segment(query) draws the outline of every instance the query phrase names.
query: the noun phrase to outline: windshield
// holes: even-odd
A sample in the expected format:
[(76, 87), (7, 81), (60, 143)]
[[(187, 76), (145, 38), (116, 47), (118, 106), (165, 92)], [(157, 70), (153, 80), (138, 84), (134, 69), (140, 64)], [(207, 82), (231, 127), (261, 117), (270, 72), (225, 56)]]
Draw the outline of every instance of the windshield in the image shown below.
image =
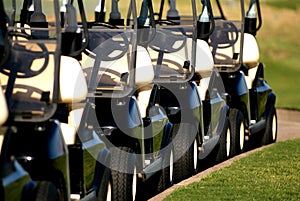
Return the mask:
[[(88, 43), (82, 57), (81, 64), (86, 76), (89, 90), (89, 93), (92, 97), (97, 96), (105, 97), (118, 96), (123, 97), (132, 92), (136, 84), (135, 81), (136, 67), (135, 63), (136, 57), (136, 50), (137, 46), (136, 42), (137, 26), (133, 19), (137, 19), (136, 12), (136, 3), (134, 0), (128, 1), (113, 1), (109, 0), (103, 1), (86, 1), (84, 3), (84, 9), (87, 14), (88, 32)], [(101, 14), (102, 18), (99, 18), (99, 12), (105, 12)], [(77, 21), (82, 21), (79, 17)], [(126, 26), (130, 24), (132, 26)]]
[(153, 0), (153, 6), (156, 25), (156, 31), (155, 38), (149, 43), (148, 50), (151, 56), (153, 65), (155, 69), (155, 82), (184, 82), (191, 79), (193, 75), (195, 65), (196, 29), (195, 23), (197, 19), (197, 15), (199, 15), (201, 11), (201, 4), (199, 0), (197, 5), (196, 0), (181, 1), (183, 0), (173, 0), (169, 1), (161, 0)]
[(211, 48), (213, 54), (215, 66), (219, 68), (219, 70), (227, 72), (234, 71), (240, 68), (242, 61), (242, 56), (244, 32), (243, 27), (245, 13), (244, 2), (243, 0), (213, 0), (211, 1), (213, 13), (215, 20), (215, 27), (214, 31), (210, 37), (209, 44)]
[(58, 87), (59, 56), (60, 39), (59, 26), (60, 26), (58, 9), (59, 1), (36, 0), (32, 1), (28, 0), (20, 1), (10, 0), (5, 0), (4, 4), (6, 15), (7, 35), (5, 36), (7, 44), (6, 48), (9, 55), (8, 59), (0, 65), (0, 76), (1, 82), (7, 101), (10, 113), (15, 121), (32, 121), (39, 122), (50, 118), (54, 113), (59, 100)]

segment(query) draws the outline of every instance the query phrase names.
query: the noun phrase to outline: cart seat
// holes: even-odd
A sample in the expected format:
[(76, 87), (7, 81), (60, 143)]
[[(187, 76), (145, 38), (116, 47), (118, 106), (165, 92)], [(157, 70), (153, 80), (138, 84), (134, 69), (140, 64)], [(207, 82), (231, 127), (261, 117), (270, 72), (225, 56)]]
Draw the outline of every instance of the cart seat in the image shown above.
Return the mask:
[(83, 114), (84, 109), (82, 108), (71, 110), (68, 117), (68, 123), (61, 123), (61, 128), (65, 142), (67, 145), (71, 145), (75, 144), (76, 140), (76, 134), (79, 128), (80, 124)]
[(197, 86), (199, 96), (200, 96), (201, 101), (207, 100), (206, 99), (206, 95), (209, 87), (210, 77), (205, 77), (207, 78), (202, 78), (200, 81), (199, 86)]
[[(69, 57), (63, 56), (61, 57), (60, 74), (59, 99), (60, 103), (63, 103), (69, 105), (69, 109), (72, 110), (72, 104), (81, 102), (85, 100), (87, 95), (87, 86), (85, 78), (83, 72), (79, 63), (76, 59)], [(22, 100), (24, 99), (31, 102), (34, 101), (40, 101), (42, 97), (42, 93), (36, 93), (40, 91), (43, 92), (50, 92), (50, 97), (52, 97), (53, 89), (54, 65), (54, 61), (53, 56), (50, 56), (48, 65), (46, 69), (41, 73), (37, 76), (23, 79), (17, 78), (15, 86), (22, 86), (22, 88), (15, 87), (13, 93), (13, 97), (18, 100)], [(75, 117), (72, 117), (75, 112), (71, 111), (69, 118), (69, 124), (61, 123), (61, 128), (65, 141), (68, 145), (75, 143), (76, 135), (76, 129), (79, 125), (78, 121), (74, 121)], [(23, 93), (24, 90), (28, 89), (29, 92), (31, 88), (35, 88), (39, 90), (31, 94)], [(0, 74), (0, 79), (7, 83), (8, 76)], [(32, 65), (40, 66), (39, 62), (44, 62), (35, 60)], [(75, 116), (81, 119), (81, 115), (77, 112)], [(1, 114), (1, 120), (2, 122), (3, 111)], [(6, 108), (2, 106), (2, 100), (1, 103), (1, 108)]]
[[(250, 34), (246, 33), (244, 34), (243, 55), (243, 64), (245, 64), (248, 68), (252, 68), (257, 66), (259, 59), (259, 50), (255, 37)], [(226, 64), (223, 66), (229, 65), (232, 61), (232, 65), (240, 63), (239, 62), (239, 57), (240, 39), (240, 35), (239, 38), (235, 45), (227, 48), (222, 49), (218, 49), (216, 53), (215, 54), (215, 59), (216, 63), (220, 66), (222, 66), (222, 64)], [(234, 58), (235, 56), (236, 54), (236, 58)]]
[[(60, 78), (60, 92), (59, 90), (60, 103), (64, 103), (69, 104), (84, 101), (87, 95), (87, 86), (85, 78), (82, 70), (80, 65), (77, 60), (70, 57), (63, 56), (61, 57)], [(28, 78), (17, 78), (15, 83), (15, 87), (13, 93), (13, 97), (18, 100), (37, 101), (41, 101), (42, 99), (43, 92), (49, 92), (49, 102), (52, 102), (53, 91), (54, 75), (54, 59), (52, 55), (50, 55), (48, 65), (45, 70), (36, 76)], [(44, 63), (44, 59), (35, 59), (31, 66), (40, 66)], [(3, 84), (8, 82), (8, 76), (0, 73), (0, 78)], [(38, 89), (33, 93), (27, 93), (24, 90), (28, 89), (29, 92), (31, 88)], [(21, 88), (17, 87), (20, 86)]]
[(147, 50), (143, 47), (138, 46), (137, 59), (136, 63), (137, 67), (136, 76), (136, 83), (139, 89), (138, 90), (137, 101), (141, 115), (142, 118), (146, 117), (146, 112), (150, 98), (151, 93), (153, 85), (152, 82), (154, 78), (154, 70), (151, 59)]
[[(186, 38), (186, 42), (184, 46), (179, 50), (175, 52), (161, 51), (165, 52), (163, 54), (162, 66), (166, 66), (166, 67), (170, 68), (170, 72), (174, 72), (176, 71), (180, 72), (182, 69), (183, 65), (185, 61), (191, 61), (192, 45), (192, 39), (190, 38)], [(153, 49), (149, 47), (148, 50), (154, 66), (156, 66), (158, 61), (159, 53), (157, 50), (153, 50)], [(182, 45), (181, 43), (177, 42), (173, 45), (176, 47)]]
[(152, 87), (148, 86), (150, 87), (147, 87), (141, 88), (138, 94), (137, 98), (137, 102), (139, 107), (140, 113), (142, 118), (145, 118), (146, 116), (146, 112), (149, 102), (152, 90)]
[[(136, 70), (135, 77), (135, 84), (140, 87), (148, 84), (153, 82), (154, 77), (154, 73), (153, 66), (151, 62), (151, 59), (147, 50), (143, 46), (138, 46), (137, 49)], [(116, 84), (120, 83), (120, 75), (126, 73), (130, 74), (129, 69), (129, 63), (128, 56), (126, 53), (124, 56), (114, 61), (101, 61), (100, 74), (99, 72), (100, 78), (100, 82), (105, 81), (105, 75), (110, 76), (111, 82)], [(91, 76), (90, 74), (92, 70), (90, 66), (93, 66), (94, 59), (84, 54), (82, 64), (88, 80)]]
[(214, 62), (212, 54), (210, 50), (209, 46), (206, 41), (197, 39), (197, 43), (196, 54), (196, 59), (195, 72), (199, 73), (202, 78), (209, 77), (210, 77), (214, 66)]
[(256, 73), (258, 68), (260, 53), (259, 55), (259, 50), (257, 42), (254, 36), (250, 34), (246, 33), (244, 35), (243, 60), (244, 64), (248, 67), (248, 74), (249, 75), (245, 76), (247, 85), (249, 89), (251, 89), (253, 84), (253, 82), (256, 76)]
[(88, 90), (87, 89), (87, 85), (83, 71), (80, 64), (79, 63), (76, 59), (70, 57), (62, 56), (61, 58), (60, 79), (60, 101), (63, 103), (78, 103), (84, 101), (86, 98)]
[(64, 140), (66, 145), (74, 145), (76, 142), (76, 128), (72, 125), (65, 123), (60, 123), (60, 127), (63, 135)]
[(152, 84), (154, 77), (154, 71), (151, 59), (148, 52), (144, 47), (138, 46), (137, 50), (136, 71), (135, 79), (136, 85), (138, 85), (139, 87), (143, 87), (141, 86)]
[(246, 82), (248, 89), (252, 89), (253, 83), (253, 82), (255, 79), (258, 67), (258, 66), (250, 68), (248, 70), (248, 75), (246, 76), (245, 77)]
[(243, 63), (249, 68), (257, 67), (259, 60), (259, 56), (260, 56), (259, 52), (259, 48), (258, 47), (257, 42), (254, 36), (250, 34), (246, 33), (244, 35), (243, 58)]
[[(106, 86), (112, 86), (112, 89), (116, 89), (115, 86), (121, 85), (121, 75), (126, 73), (130, 74), (129, 69), (130, 62), (128, 57), (133, 53), (128, 53), (120, 58), (113, 61), (101, 61), (100, 65), (98, 82), (101, 87)], [(154, 73), (153, 68), (149, 54), (144, 47), (138, 46), (137, 49), (136, 72), (135, 77), (135, 84), (139, 87), (152, 82), (154, 77)], [(85, 73), (85, 75), (88, 82), (90, 80), (95, 60), (95, 59), (83, 53), (82, 65)], [(131, 50), (131, 46), (128, 48)]]

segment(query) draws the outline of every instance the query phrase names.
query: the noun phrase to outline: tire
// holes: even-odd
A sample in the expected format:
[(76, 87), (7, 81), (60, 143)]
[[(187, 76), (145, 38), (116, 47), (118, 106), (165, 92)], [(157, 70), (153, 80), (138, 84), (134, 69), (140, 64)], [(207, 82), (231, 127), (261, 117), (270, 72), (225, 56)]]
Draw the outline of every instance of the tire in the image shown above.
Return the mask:
[(276, 142), (277, 138), (277, 121), (277, 117), (276, 110), (274, 106), (272, 106), (267, 117), (266, 122), (266, 126), (265, 131), (262, 138), (261, 145), (268, 145), (268, 144)]
[(231, 133), (229, 127), (229, 122), (227, 117), (226, 117), (224, 125), (224, 127), (220, 136), (219, 146), (217, 146), (216, 159), (216, 163), (218, 163), (228, 159), (230, 155), (230, 147), (232, 143), (231, 142)]
[(98, 191), (97, 198), (98, 201), (102, 201), (106, 200), (107, 201), (111, 201), (112, 199), (112, 187), (111, 174), (109, 169), (107, 168), (105, 168), (102, 179), (101, 180), (100, 186)]
[(111, 150), (111, 178), (112, 196), (112, 200), (121, 201), (125, 200), (127, 201), (136, 199), (137, 191), (137, 184), (138, 180), (137, 175), (136, 156), (134, 152), (131, 148), (127, 147), (112, 147)]
[(35, 189), (35, 201), (61, 201), (62, 199), (57, 188), (53, 183), (46, 181), (38, 181), (36, 186)]
[(181, 125), (184, 127), (181, 132), (177, 134), (177, 138), (176, 136), (173, 141), (174, 151), (176, 155), (175, 158), (176, 162), (174, 164), (174, 182), (176, 183), (189, 177), (197, 172), (198, 168), (198, 144), (197, 140), (195, 136), (196, 134), (196, 130), (194, 126), (190, 125), (184, 125), (186, 126)]
[(243, 114), (240, 110), (233, 108), (235, 109), (231, 109), (229, 113), (229, 119), (231, 135), (230, 158), (231, 157), (237, 155), (243, 152), (245, 148), (245, 124)]
[(173, 167), (174, 161), (174, 151), (172, 146), (170, 145), (164, 149), (162, 153), (163, 154), (162, 157), (163, 162), (162, 163), (162, 167), (161, 174), (159, 178), (157, 189), (158, 192), (161, 192), (171, 186), (174, 182), (174, 165)]

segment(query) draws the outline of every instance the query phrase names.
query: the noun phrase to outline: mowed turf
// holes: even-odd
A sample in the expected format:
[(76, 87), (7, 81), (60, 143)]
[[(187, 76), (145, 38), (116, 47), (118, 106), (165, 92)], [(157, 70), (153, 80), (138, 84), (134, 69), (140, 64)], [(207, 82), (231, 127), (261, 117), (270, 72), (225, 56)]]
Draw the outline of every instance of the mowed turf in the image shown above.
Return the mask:
[(276, 143), (273, 145), (239, 160), (227, 167), (217, 171), (204, 178), (200, 181), (178, 189), (165, 199), (165, 201), (186, 200), (184, 201), (195, 200), (215, 201), (220, 200), (241, 200), (245, 201), (250, 200), (299, 200), (300, 196), (300, 139)]

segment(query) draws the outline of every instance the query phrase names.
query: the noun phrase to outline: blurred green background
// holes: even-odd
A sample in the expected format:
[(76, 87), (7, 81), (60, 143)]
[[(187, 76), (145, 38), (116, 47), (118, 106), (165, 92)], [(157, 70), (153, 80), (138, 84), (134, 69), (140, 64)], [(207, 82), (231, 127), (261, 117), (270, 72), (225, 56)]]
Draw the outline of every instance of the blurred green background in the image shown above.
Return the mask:
[(299, 77), (300, 73), (300, 42), (299, 38), (300, 26), (300, 0), (263, 0), (262, 5), (263, 25), (257, 36), (259, 44), (261, 56), (261, 60), (266, 64), (266, 71), (265, 75), (268, 82), (277, 95), (277, 108), (295, 109), (300, 110), (300, 81)]

